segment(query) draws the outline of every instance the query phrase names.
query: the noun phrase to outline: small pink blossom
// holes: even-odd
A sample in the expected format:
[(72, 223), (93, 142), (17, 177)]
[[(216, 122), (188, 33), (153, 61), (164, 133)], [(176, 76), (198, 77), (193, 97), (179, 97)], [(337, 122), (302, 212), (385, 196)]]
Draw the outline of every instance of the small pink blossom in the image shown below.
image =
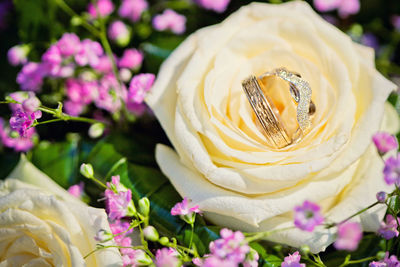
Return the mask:
[(237, 264), (245, 262), (246, 254), (250, 252), (250, 248), (247, 243), (243, 234), (239, 231), (234, 232), (228, 229), (224, 228), (220, 232), (221, 239), (218, 239), (210, 243), (209, 248), (211, 253), (213, 257), (216, 257), (223, 260)]
[(118, 67), (120, 68), (135, 69), (140, 67), (142, 63), (143, 59), (143, 54), (138, 50), (133, 48), (131, 49), (126, 49), (123, 53), (122, 57), (119, 59), (118, 63)]
[(121, 17), (129, 19), (133, 22), (135, 22), (139, 20), (143, 12), (144, 11), (148, 8), (148, 4), (146, 0), (122, 0), (122, 2), (118, 12)]
[(190, 202), (187, 197), (184, 197), (183, 201), (176, 204), (171, 210), (171, 214), (175, 216), (178, 215), (186, 215), (194, 213), (201, 213), (201, 212), (198, 205), (194, 206), (192, 206), (191, 207)]
[(389, 257), (389, 252), (386, 252), (385, 254), (385, 258), (378, 262), (374, 261), (369, 264), (369, 267), (396, 267), (400, 266), (400, 263), (398, 259), (395, 255), (393, 255)]
[(35, 120), (40, 118), (41, 116), (41, 111), (37, 111), (32, 113), (26, 112), (19, 109), (15, 111), (10, 119), (10, 125), (11, 129), (18, 132), (21, 137), (25, 137), (28, 129), (31, 127)]
[(390, 185), (394, 184), (399, 185), (400, 185), (400, 154), (397, 154), (396, 157), (391, 156), (393, 157), (388, 158), (385, 162), (385, 166), (383, 171), (384, 175), (384, 179), (387, 184)]
[(224, 12), (229, 4), (230, 0), (196, 0), (197, 4), (206, 9), (212, 10), (216, 12), (220, 13)]
[(285, 257), (283, 262), (281, 263), (281, 267), (305, 267), (306, 265), (302, 263), (301, 262), (300, 264), (301, 256), (298, 251), (297, 251), (292, 254), (289, 254), (289, 256)]
[(356, 250), (360, 241), (362, 237), (362, 230), (360, 224), (355, 222), (346, 222), (348, 223), (343, 223), (338, 226), (338, 237), (334, 244), (334, 247), (339, 250), (345, 250), (352, 251)]
[(378, 231), (379, 234), (384, 238), (388, 240), (399, 236), (398, 225), (399, 227), (398, 222), (396, 218), (389, 214), (386, 217), (386, 222), (381, 222), (381, 225), (379, 230)]
[(130, 38), (130, 32), (127, 26), (121, 21), (115, 21), (110, 24), (110, 25), (108, 29), (108, 35), (110, 39), (114, 41), (118, 44), (122, 46), (126, 46), (129, 42)]
[(122, 218), (126, 216), (132, 216), (133, 214), (134, 208), (132, 200), (132, 193), (130, 189), (126, 189), (121, 183), (120, 185), (120, 180), (119, 176), (113, 176), (111, 183), (107, 182), (107, 187), (109, 187), (105, 190), (106, 206), (106, 210), (111, 220), (114, 220)]
[(236, 262), (228, 260), (229, 259), (222, 259), (218, 257), (214, 256), (211, 256), (206, 258), (202, 266), (203, 267), (237, 267), (239, 266)]
[(386, 192), (382, 191), (378, 192), (376, 195), (377, 201), (381, 203), (385, 203), (387, 195)]
[(374, 135), (372, 139), (379, 153), (382, 155), (392, 150), (397, 150), (398, 148), (398, 142), (396, 137), (385, 132), (379, 132)]
[(75, 60), (78, 65), (82, 66), (89, 65), (93, 67), (99, 64), (100, 58), (103, 54), (104, 52), (102, 47), (98, 42), (90, 40), (91, 39), (86, 39), (81, 42), (80, 50), (75, 56)]
[(17, 82), (21, 87), (22, 90), (29, 91), (38, 91), (40, 90), (43, 83), (43, 81), (44, 71), (42, 67), (39, 63), (30, 62), (26, 64), (25, 64), (21, 71), (18, 73), (17, 78)]
[(155, 263), (157, 267), (178, 267), (182, 265), (177, 257), (178, 254), (174, 249), (170, 248), (163, 248), (156, 251), (156, 259)]
[(128, 97), (127, 101), (139, 104), (143, 102), (146, 94), (151, 88), (154, 82), (155, 76), (154, 74), (148, 73), (142, 73), (144, 74), (139, 74), (133, 77), (130, 83), (128, 94), (127, 98)]
[(19, 65), (24, 64), (27, 62), (27, 56), (29, 52), (29, 49), (27, 45), (17, 45), (10, 48), (7, 53), (8, 60), (11, 65), (15, 66)]
[(186, 26), (186, 17), (177, 13), (174, 11), (170, 9), (166, 9), (162, 14), (158, 15), (156, 15), (153, 19), (153, 28), (159, 31), (171, 30), (173, 33), (177, 34), (181, 34), (185, 32)]
[(42, 56), (42, 65), (47, 75), (54, 77), (58, 77), (61, 69), (62, 67), (62, 63), (63, 59), (60, 51), (56, 44), (50, 46)]
[(97, 2), (94, 6), (92, 3), (89, 3), (88, 8), (88, 12), (91, 16), (93, 18), (97, 18), (99, 14), (101, 17), (105, 17), (109, 15), (113, 12), (114, 8), (112, 1), (108, 0), (97, 0)]
[(19, 109), (25, 111), (23, 112), (32, 113), (34, 112), (39, 108), (40, 104), (40, 100), (36, 97), (34, 92), (27, 92), (17, 91), (19, 92), (14, 92), (9, 95), (12, 99), (20, 103), (21, 104), (11, 103), (9, 105), (11, 110), (14, 112)]
[(78, 102), (75, 102), (68, 100), (66, 101), (65, 101), (63, 105), (66, 113), (72, 116), (78, 116), (83, 112), (86, 105), (82, 103)]
[(60, 38), (56, 44), (62, 56), (67, 57), (74, 55), (79, 52), (80, 48), (80, 40), (78, 36), (76, 34), (72, 33), (64, 33), (62, 37)]
[(317, 226), (323, 223), (324, 219), (321, 213), (320, 212), (320, 207), (316, 204), (307, 200), (301, 205), (303, 206), (296, 206), (294, 210), (295, 211), (295, 215), (294, 222), (295, 226), (301, 229), (302, 230), (312, 232), (316, 226)]
[(84, 104), (89, 104), (94, 98), (95, 92), (96, 94), (97, 87), (95, 82), (83, 82), (83, 81), (72, 78), (68, 79), (67, 79), (65, 83), (66, 93), (69, 99), (73, 102), (78, 102)]
[(81, 198), (84, 192), (84, 183), (82, 182), (78, 183), (80, 184), (76, 184), (69, 187), (67, 191), (73, 196), (77, 198)]
[(98, 64), (91, 66), (97, 71), (104, 74), (107, 74), (112, 72), (113, 64), (111, 60), (108, 56), (104, 55), (100, 57), (99, 58)]
[(337, 9), (339, 14), (342, 18), (345, 18), (351, 15), (358, 13), (360, 9), (360, 4), (359, 0), (314, 0), (314, 5), (317, 10), (321, 12), (325, 12)]
[(112, 113), (112, 112), (116, 112), (120, 109), (122, 105), (122, 101), (126, 99), (127, 95), (126, 89), (124, 85), (120, 85), (117, 80), (113, 74), (106, 74), (101, 80), (99, 84), (98, 91), (98, 95), (96, 99), (95, 98), (95, 103), (97, 107), (108, 111)]
[(25, 152), (29, 150), (34, 147), (33, 139), (36, 135), (35, 129), (33, 128), (29, 128), (26, 132), (24, 137), (18, 136), (20, 137), (11, 137), (10, 134), (10, 129), (4, 125), (4, 121), (0, 118), (0, 140), (2, 144), (6, 147), (14, 149), (17, 152)]

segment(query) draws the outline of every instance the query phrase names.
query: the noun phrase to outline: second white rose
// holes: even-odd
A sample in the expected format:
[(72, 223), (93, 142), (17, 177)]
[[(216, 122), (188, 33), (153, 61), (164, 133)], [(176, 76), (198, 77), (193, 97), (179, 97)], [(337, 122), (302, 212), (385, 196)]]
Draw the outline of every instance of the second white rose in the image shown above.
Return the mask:
[[(246, 231), (262, 231), (286, 227), (293, 225), (293, 207), (307, 200), (319, 203), (325, 216), (331, 221), (339, 221), (374, 202), (377, 191), (387, 189), (382, 178), (382, 163), (371, 144), (371, 136), (379, 130), (394, 132), (398, 130), (398, 118), (392, 108), (385, 104), (386, 98), (397, 87), (375, 70), (373, 50), (352, 42), (350, 38), (320, 17), (305, 2), (292, 2), (279, 5), (255, 3), (242, 8), (220, 24), (200, 30), (189, 37), (170, 57), (162, 66), (152, 91), (147, 98), (147, 102), (154, 111), (176, 151), (162, 145), (157, 146), (156, 157), (161, 168), (181, 195), (189, 197), (205, 211), (207, 218), (217, 224)], [(312, 129), (299, 143), (279, 150), (268, 147), (264, 137), (257, 127), (254, 115), (241, 86), (241, 82), (251, 74), (258, 75), (280, 67), (298, 72), (310, 83), (316, 108)], [(321, 228), (311, 234), (296, 229), (271, 236), (271, 240), (295, 246), (309, 245), (314, 253), (323, 250), (333, 241), (333, 231)], [(291, 99), (282, 97), (278, 89), (272, 97), (278, 104), (282, 118), (295, 130), (295, 118)], [(359, 219), (365, 231), (376, 230), (384, 213), (384, 206), (364, 213)]]

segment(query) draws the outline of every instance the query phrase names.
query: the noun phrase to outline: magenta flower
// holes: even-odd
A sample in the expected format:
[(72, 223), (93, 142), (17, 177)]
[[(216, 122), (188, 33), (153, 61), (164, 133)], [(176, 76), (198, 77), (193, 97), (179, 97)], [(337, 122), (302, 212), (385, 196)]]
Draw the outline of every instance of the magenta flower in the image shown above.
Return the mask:
[(215, 266), (222, 267), (235, 267), (239, 266), (236, 262), (230, 261), (226, 259), (221, 259), (215, 256), (209, 256), (211, 257), (207, 257), (201, 267), (217, 267)]
[(97, 71), (104, 74), (107, 74), (112, 72), (112, 62), (108, 56), (104, 55), (100, 57), (99, 58), (98, 64), (91, 66)]
[(143, 59), (143, 54), (139, 51), (137, 49), (131, 48), (133, 49), (126, 49), (123, 53), (122, 57), (120, 58), (118, 62), (118, 66), (119, 68), (136, 69), (140, 67), (142, 63)]
[(57, 47), (59, 51), (62, 56), (67, 57), (74, 55), (79, 52), (80, 48), (80, 40), (78, 36), (76, 34), (72, 33), (64, 33), (62, 37), (60, 38), (56, 44)]
[(10, 136), (10, 129), (4, 126), (4, 122), (0, 117), (0, 140), (2, 144), (6, 147), (14, 149), (17, 152), (25, 152), (29, 150), (34, 146), (33, 139), (36, 135), (35, 129), (33, 128), (29, 128), (26, 132), (24, 137), (19, 136), (14, 138)]
[(156, 259), (155, 263), (157, 267), (178, 267), (182, 265), (177, 257), (178, 254), (174, 249), (170, 248), (163, 248), (156, 251)]
[(381, 222), (381, 225), (379, 230), (378, 231), (379, 234), (384, 238), (388, 240), (399, 236), (398, 225), (399, 227), (398, 222), (396, 218), (389, 214), (386, 217), (386, 224), (385, 222)]
[(18, 109), (18, 110), (15, 111), (10, 119), (10, 125), (11, 129), (18, 132), (21, 137), (25, 137), (27, 133), (27, 130), (31, 127), (35, 120), (40, 118), (41, 116), (41, 111), (37, 111), (32, 113), (28, 113)]
[(375, 261), (370, 263), (369, 266), (370, 267), (396, 267), (400, 266), (400, 263), (398, 259), (395, 255), (393, 255), (389, 257), (389, 252), (386, 252), (385, 255), (384, 259), (378, 262)]
[(127, 94), (126, 89), (124, 85), (119, 85), (117, 80), (113, 74), (106, 74), (101, 80), (99, 84), (98, 91), (98, 95), (96, 99), (95, 98), (95, 103), (97, 107), (108, 111), (112, 113), (118, 111), (122, 105), (121, 101), (127, 99)]
[(106, 209), (110, 219), (113, 220), (119, 219), (128, 216), (133, 216), (135, 209), (132, 200), (132, 193), (130, 189), (125, 189), (127, 188), (120, 183), (120, 176), (113, 176), (111, 183), (107, 182), (108, 189), (105, 190), (106, 205)]
[(44, 71), (42, 67), (39, 63), (30, 62), (23, 66), (22, 70), (18, 73), (17, 78), (17, 82), (21, 87), (22, 90), (29, 91), (38, 91), (40, 90), (43, 83), (43, 81)]
[(209, 248), (212, 255), (214, 257), (234, 263), (237, 265), (245, 261), (246, 255), (250, 250), (250, 248), (247, 243), (243, 234), (239, 231), (234, 232), (228, 229), (224, 228), (220, 232), (221, 239), (218, 239), (210, 243)]
[(118, 45), (122, 46), (126, 46), (129, 43), (130, 39), (130, 32), (127, 26), (121, 21), (113, 21), (115, 22), (111, 23), (108, 29), (108, 35), (111, 40), (115, 41)]
[(391, 17), (391, 21), (393, 25), (396, 30), (400, 30), (400, 17), (399, 15), (395, 15)]
[(18, 92), (14, 92), (9, 95), (12, 99), (20, 103), (22, 104), (20, 104), (10, 103), (9, 105), (11, 110), (14, 112), (19, 109), (25, 111), (23, 112), (32, 113), (36, 111), (40, 105), (40, 100), (36, 97), (34, 92), (24, 92), (20, 91)]
[(72, 195), (77, 198), (81, 198), (84, 192), (84, 183), (82, 182), (78, 183), (80, 184), (76, 184), (69, 187), (67, 191)]
[(74, 102), (78, 102), (83, 104), (87, 104), (91, 103), (94, 99), (96, 95), (97, 91), (97, 83), (95, 82), (87, 82), (71, 78), (66, 80), (65, 85), (66, 89), (66, 93), (69, 99)]
[(190, 224), (194, 223), (196, 213), (201, 213), (201, 212), (198, 205), (193, 206), (190, 202), (185, 196), (183, 200), (183, 201), (176, 204), (175, 205), (171, 210), (171, 215), (175, 216), (179, 215), (182, 219)]
[(96, 6), (91, 3), (89, 3), (88, 8), (88, 12), (91, 16), (92, 18), (96, 18), (100, 15), (101, 17), (105, 17), (109, 15), (113, 12), (114, 8), (112, 1), (108, 0), (97, 0)]
[(78, 65), (82, 66), (89, 65), (93, 67), (99, 64), (100, 58), (100, 56), (102, 56), (104, 52), (102, 47), (98, 42), (90, 40), (91, 39), (86, 39), (81, 42), (81, 43), (79, 52), (75, 55), (75, 60)]
[(63, 103), (63, 106), (66, 113), (72, 116), (78, 116), (83, 112), (86, 105), (79, 102), (75, 102), (68, 100)]
[(121, 17), (129, 19), (133, 22), (135, 22), (139, 20), (143, 12), (144, 11), (148, 8), (148, 4), (146, 0), (122, 0), (122, 2), (118, 12)]
[(356, 250), (360, 241), (362, 237), (362, 230), (360, 224), (355, 222), (346, 222), (348, 223), (343, 223), (338, 226), (338, 237), (334, 244), (334, 247), (339, 250), (345, 250), (352, 251)]
[(229, 4), (230, 0), (197, 0), (196, 3), (202, 7), (206, 9), (212, 10), (216, 12), (220, 13), (224, 12)]
[(398, 153), (397, 156), (388, 158), (385, 162), (385, 166), (383, 171), (384, 175), (384, 179), (387, 184), (390, 185), (394, 184), (399, 185), (400, 185), (400, 158)]
[(25, 64), (27, 61), (27, 56), (29, 52), (29, 47), (26, 45), (16, 45), (9, 49), (7, 54), (8, 60), (11, 65), (16, 66), (21, 64)]
[(154, 29), (158, 30), (159, 31), (171, 30), (173, 33), (177, 34), (181, 34), (185, 32), (186, 26), (186, 17), (177, 13), (174, 11), (170, 9), (166, 9), (163, 13), (154, 17), (152, 22), (153, 24)]
[(392, 150), (397, 150), (398, 148), (398, 142), (396, 137), (385, 132), (379, 132), (374, 135), (372, 139), (378, 151), (381, 155), (383, 155)]
[(155, 76), (154, 74), (148, 73), (142, 73), (144, 74), (139, 74), (133, 77), (130, 83), (128, 94), (127, 98), (128, 97), (127, 101), (139, 104), (143, 102), (145, 97), (145, 95), (151, 88), (154, 82)]
[(381, 191), (376, 194), (377, 201), (381, 203), (385, 203), (387, 195), (386, 192)]
[(306, 265), (302, 263), (301, 262), (300, 264), (301, 256), (298, 251), (297, 251), (292, 254), (289, 254), (289, 256), (285, 257), (283, 262), (281, 263), (281, 267), (305, 267)]
[(50, 46), (47, 50), (42, 56), (42, 64), (43, 68), (45, 71), (45, 75), (49, 75), (54, 77), (58, 77), (60, 73), (60, 71), (62, 67), (62, 63), (63, 59), (60, 51), (56, 44)]
[(350, 15), (358, 13), (360, 9), (360, 4), (359, 0), (314, 0), (314, 5), (317, 10), (321, 12), (325, 12), (337, 9), (339, 14), (342, 18), (348, 17)]
[(316, 226), (317, 226), (323, 223), (324, 219), (321, 213), (320, 212), (320, 207), (316, 204), (306, 200), (303, 204), (302, 206), (296, 206), (294, 210), (295, 212), (294, 222), (295, 226), (302, 230), (312, 232)]

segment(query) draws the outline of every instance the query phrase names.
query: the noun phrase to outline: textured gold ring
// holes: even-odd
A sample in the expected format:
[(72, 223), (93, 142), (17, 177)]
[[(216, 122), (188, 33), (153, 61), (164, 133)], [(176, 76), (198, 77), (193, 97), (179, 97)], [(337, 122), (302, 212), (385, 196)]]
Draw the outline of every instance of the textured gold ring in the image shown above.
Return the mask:
[[(242, 86), (260, 124), (264, 134), (267, 138), (270, 144), (276, 148), (282, 148), (287, 146), (294, 142), (298, 141), (311, 130), (311, 116), (315, 111), (315, 106), (311, 99), (312, 91), (308, 82), (301, 78), (299, 74), (289, 71), (284, 68), (279, 68), (265, 73), (259, 77), (253, 76), (253, 75), (243, 81)], [(264, 79), (271, 76), (276, 76), (288, 82), (290, 86), (290, 92), (293, 99), (297, 105), (297, 119), (299, 127), (295, 134), (293, 136), (289, 137), (285, 126), (280, 117), (279, 112), (271, 100), (269, 96), (264, 94), (262, 89), (264, 86)]]

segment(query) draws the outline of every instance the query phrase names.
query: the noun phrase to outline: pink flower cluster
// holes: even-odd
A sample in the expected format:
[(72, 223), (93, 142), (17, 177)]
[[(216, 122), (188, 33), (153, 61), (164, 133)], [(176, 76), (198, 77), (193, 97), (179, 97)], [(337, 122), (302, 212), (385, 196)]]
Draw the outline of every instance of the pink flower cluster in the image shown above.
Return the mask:
[(385, 166), (383, 171), (384, 175), (384, 179), (387, 184), (390, 185), (395, 184), (400, 187), (400, 154), (397, 154), (394, 158), (394, 156), (388, 158), (385, 162)]
[(324, 219), (321, 213), (320, 212), (320, 207), (316, 204), (307, 200), (300, 206), (296, 206), (294, 209), (295, 212), (294, 221), (295, 226), (302, 230), (312, 232), (316, 226), (317, 226), (323, 223)]
[(175, 249), (169, 248), (163, 248), (156, 251), (156, 259), (155, 263), (157, 267), (177, 267), (182, 266), (179, 259), (177, 258), (178, 254), (178, 253)]
[(398, 148), (398, 142), (395, 136), (388, 134), (390, 133), (383, 132), (379, 132), (374, 135), (372, 139), (378, 151), (381, 155), (383, 155), (392, 150), (397, 150)]
[(384, 238), (388, 240), (399, 236), (399, 232), (398, 229), (399, 225), (398, 223), (398, 219), (393, 216), (389, 214), (386, 217), (386, 222), (381, 222), (381, 225), (379, 230), (378, 231), (379, 234)]
[(154, 29), (161, 31), (169, 30), (176, 34), (181, 34), (185, 32), (186, 26), (186, 17), (177, 13), (174, 11), (170, 9), (166, 9), (163, 13), (155, 16), (152, 21)]
[(225, 228), (220, 231), (221, 239), (217, 239), (209, 244), (210, 253), (204, 260), (194, 259), (193, 261), (197, 266), (208, 267), (222, 266), (229, 267), (234, 267), (240, 264), (245, 267), (253, 267), (258, 266), (258, 261), (259, 255), (253, 250), (251, 250), (246, 241), (243, 234), (239, 231), (234, 232)]
[(283, 262), (281, 263), (281, 267), (303, 267), (307, 266), (303, 263), (300, 263), (301, 257), (301, 256), (298, 251), (297, 251), (292, 254), (289, 254), (289, 256), (285, 257)]
[(111, 14), (114, 10), (114, 6), (111, 0), (97, 0), (97, 1), (94, 5), (91, 3), (89, 3), (88, 8), (88, 12), (92, 18), (103, 17), (105, 17)]
[(343, 223), (338, 226), (338, 235), (337, 239), (334, 244), (334, 247), (339, 250), (345, 250), (352, 251), (356, 250), (360, 241), (362, 237), (362, 229), (359, 223), (353, 222), (345, 222), (347, 223)]
[(317, 10), (321, 12), (325, 12), (330, 11), (337, 9), (340, 17), (345, 18), (349, 16), (349, 15), (356, 14), (359, 12), (360, 8), (360, 4), (359, 0), (314, 0), (314, 5)]
[(30, 128), (25, 132), (25, 136), (12, 136), (11, 130), (7, 127), (5, 125), (4, 121), (0, 117), (0, 140), (2, 144), (6, 147), (11, 148), (18, 152), (25, 152), (29, 150), (34, 146), (34, 142), (33, 140), (36, 135), (35, 128)]
[(132, 200), (132, 193), (130, 189), (126, 189), (120, 182), (120, 176), (113, 176), (110, 184), (108, 181), (107, 186), (108, 188), (105, 190), (106, 208), (108, 215), (111, 220), (117, 220), (127, 216), (132, 216), (135, 209), (134, 208)]
[(400, 263), (398, 259), (395, 255), (393, 255), (389, 257), (389, 253), (387, 252), (386, 251), (384, 259), (381, 259), (383, 260), (377, 262), (375, 261), (371, 262), (369, 265), (369, 267), (399, 267), (400, 265)]
[(230, 0), (197, 0), (196, 3), (200, 6), (206, 9), (212, 10), (216, 12), (220, 13), (224, 12), (229, 4)]
[(127, 18), (133, 22), (135, 22), (139, 20), (143, 12), (148, 9), (148, 4), (146, 0), (122, 0), (121, 6), (120, 7), (118, 11), (119, 15), (123, 18)]
[(108, 34), (109, 38), (122, 47), (127, 46), (130, 40), (130, 32), (129, 28), (121, 21), (119, 20), (111, 23), (108, 29)]
[(171, 210), (171, 215), (175, 216), (179, 215), (183, 220), (190, 224), (193, 224), (195, 220), (195, 216), (197, 213), (201, 213), (201, 210), (200, 210), (198, 205), (193, 206), (188, 199), (189, 198), (184, 197), (183, 201), (176, 204)]

